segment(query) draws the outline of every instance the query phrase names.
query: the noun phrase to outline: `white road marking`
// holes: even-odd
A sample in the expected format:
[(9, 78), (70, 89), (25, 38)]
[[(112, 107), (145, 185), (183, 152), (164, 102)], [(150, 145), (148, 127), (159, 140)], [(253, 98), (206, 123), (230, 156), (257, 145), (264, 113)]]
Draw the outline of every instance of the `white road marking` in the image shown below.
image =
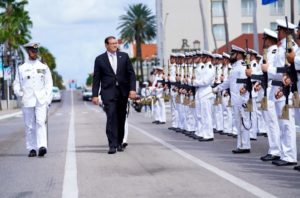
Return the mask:
[(71, 114), (69, 126), (68, 144), (67, 149), (66, 157), (65, 170), (63, 186), (62, 198), (78, 198), (78, 193), (77, 172), (76, 156), (75, 143), (75, 134), (74, 119), (73, 98), (73, 91), (71, 91)]
[(198, 165), (203, 168), (204, 168), (213, 173), (232, 183), (241, 188), (249, 192), (258, 197), (264, 197), (273, 198), (277, 197), (273, 195), (237, 177), (212, 165), (209, 164), (199, 159), (168, 143), (161, 139), (150, 134), (146, 131), (135, 126), (131, 124), (128, 126), (147, 136), (153, 140), (161, 144), (167, 148), (187, 159)]
[(19, 111), (17, 112), (5, 115), (0, 116), (0, 120), (3, 120), (9, 118), (18, 116), (22, 116), (22, 111)]

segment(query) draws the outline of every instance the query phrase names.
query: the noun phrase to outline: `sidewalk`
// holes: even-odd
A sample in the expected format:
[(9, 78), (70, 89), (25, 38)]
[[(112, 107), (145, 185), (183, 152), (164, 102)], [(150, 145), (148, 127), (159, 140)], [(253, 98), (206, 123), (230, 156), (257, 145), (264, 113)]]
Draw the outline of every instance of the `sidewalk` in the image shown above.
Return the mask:
[(22, 113), (21, 109), (19, 107), (18, 109), (4, 110), (0, 110), (0, 120), (1, 120), (12, 117), (19, 115), (23, 114)]

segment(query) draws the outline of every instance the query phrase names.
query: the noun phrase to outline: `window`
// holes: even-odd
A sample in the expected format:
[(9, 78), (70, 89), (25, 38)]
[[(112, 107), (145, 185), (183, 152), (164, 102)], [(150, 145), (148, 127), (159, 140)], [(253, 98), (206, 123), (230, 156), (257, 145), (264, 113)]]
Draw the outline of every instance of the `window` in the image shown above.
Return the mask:
[(213, 26), (213, 30), (215, 37), (217, 41), (224, 41), (225, 39), (225, 29), (224, 24), (214, 24)]
[(270, 29), (274, 31), (276, 31), (277, 27), (277, 23), (275, 22), (271, 22), (270, 25)]
[[(222, 4), (222, 0), (213, 0), (212, 3), (212, 11), (213, 17), (223, 17), (223, 11)], [(225, 10), (227, 14), (227, 0), (225, 0)]]
[(298, 13), (300, 16), (300, 0), (298, 0)]
[(242, 33), (253, 33), (253, 23), (242, 23)]
[(285, 7), (284, 9), (284, 0), (279, 0), (274, 3), (270, 4), (270, 12), (271, 12), (270, 14), (274, 16), (279, 16), (280, 14), (280, 16), (284, 15), (285, 12), (284, 11)]
[(243, 0), (241, 1), (242, 5), (242, 16), (252, 16), (253, 14), (254, 4), (254, 0)]

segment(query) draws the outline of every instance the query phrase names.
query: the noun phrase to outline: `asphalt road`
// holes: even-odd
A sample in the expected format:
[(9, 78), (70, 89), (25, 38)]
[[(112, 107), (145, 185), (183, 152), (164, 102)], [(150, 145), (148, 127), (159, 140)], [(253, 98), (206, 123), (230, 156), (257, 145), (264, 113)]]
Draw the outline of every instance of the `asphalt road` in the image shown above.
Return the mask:
[[(119, 152), (114, 155), (107, 155), (107, 141), (105, 133), (106, 118), (102, 109), (82, 100), (80, 93), (68, 91), (63, 93), (63, 101), (52, 105), (49, 114), (49, 145), (48, 154), (43, 158), (28, 158), (25, 146), (23, 117), (19, 116), (0, 120), (0, 198), (51, 197), (55, 198), (62, 197), (86, 197), (90, 198), (99, 197), (107, 198), (156, 197), (160, 198), (173, 197), (300, 197), (300, 172), (294, 171), (292, 167), (277, 167), (259, 160), (260, 156), (264, 155), (267, 150), (267, 138), (259, 137), (257, 141), (252, 142), (252, 149), (250, 154), (236, 155), (231, 154), (231, 150), (236, 146), (236, 139), (226, 136), (216, 135), (214, 142), (199, 142), (182, 135), (168, 130), (169, 124), (161, 125), (155, 125), (141, 113), (134, 112), (132, 108), (129, 118), (129, 145), (125, 152)], [(298, 158), (300, 159), (300, 137), (297, 133)]]

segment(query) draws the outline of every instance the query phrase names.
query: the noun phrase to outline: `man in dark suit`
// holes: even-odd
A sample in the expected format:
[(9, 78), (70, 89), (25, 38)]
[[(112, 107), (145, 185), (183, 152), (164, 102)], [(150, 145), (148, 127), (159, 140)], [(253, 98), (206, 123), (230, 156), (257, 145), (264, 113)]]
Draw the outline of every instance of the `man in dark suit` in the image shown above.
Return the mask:
[(126, 114), (127, 103), (128, 97), (133, 100), (136, 96), (136, 77), (131, 63), (128, 54), (118, 51), (118, 44), (116, 38), (112, 36), (110, 36), (105, 39), (105, 46), (107, 50), (106, 52), (98, 56), (95, 60), (93, 80), (93, 86), (92, 90), (93, 94), (92, 102), (96, 105), (100, 104), (98, 96), (100, 84), (101, 86), (101, 92), (100, 90), (101, 99), (103, 103), (107, 118), (106, 128), (106, 132), (109, 144), (109, 149), (108, 154), (113, 154), (117, 151), (123, 151), (122, 143), (124, 135), (124, 129)]

